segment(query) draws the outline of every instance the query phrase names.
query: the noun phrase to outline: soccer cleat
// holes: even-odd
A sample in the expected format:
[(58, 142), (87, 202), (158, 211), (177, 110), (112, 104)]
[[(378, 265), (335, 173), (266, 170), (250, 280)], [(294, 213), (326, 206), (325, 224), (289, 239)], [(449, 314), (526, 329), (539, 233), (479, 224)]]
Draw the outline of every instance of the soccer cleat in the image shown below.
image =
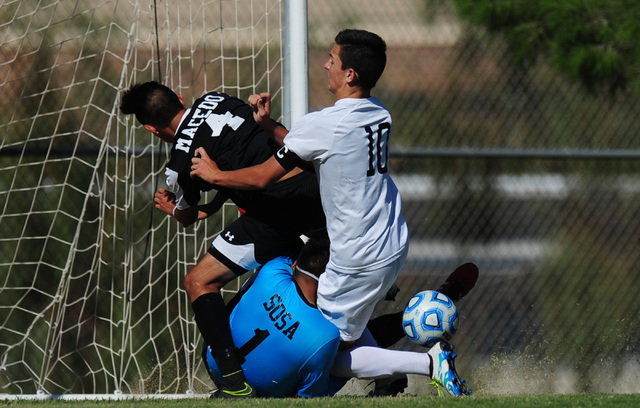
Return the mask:
[(257, 396), (255, 391), (249, 384), (245, 382), (244, 385), (244, 389), (238, 390), (231, 390), (227, 389), (223, 386), (218, 389), (210, 398), (223, 398), (227, 399), (244, 398), (253, 398)]
[(465, 263), (454, 270), (443, 284), (437, 290), (437, 291), (446, 295), (455, 303), (467, 294), (476, 284), (479, 274), (478, 267), (472, 263)]
[(461, 380), (456, 371), (455, 366), (455, 359), (456, 355), (453, 351), (453, 346), (445, 342), (438, 342), (427, 352), (431, 358), (431, 376), (437, 385), (444, 387), (448, 393), (455, 396), (470, 395), (471, 391), (466, 385), (465, 381)]

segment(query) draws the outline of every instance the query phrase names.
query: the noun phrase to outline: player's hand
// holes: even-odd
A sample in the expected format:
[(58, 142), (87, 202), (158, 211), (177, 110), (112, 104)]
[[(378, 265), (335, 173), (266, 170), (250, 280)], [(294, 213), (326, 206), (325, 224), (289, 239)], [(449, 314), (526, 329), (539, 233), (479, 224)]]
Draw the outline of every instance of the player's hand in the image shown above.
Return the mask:
[(190, 175), (191, 178), (198, 177), (207, 182), (214, 185), (215, 175), (220, 171), (217, 165), (208, 155), (204, 148), (200, 147), (194, 152), (194, 156), (192, 159), (192, 163)]
[(175, 194), (166, 190), (160, 187), (154, 196), (155, 207), (161, 211), (169, 215), (173, 215), (173, 211), (176, 206), (175, 201)]
[(254, 114), (253, 112), (254, 119), (256, 123), (261, 124), (267, 120), (270, 120), (271, 108), (271, 100), (269, 92), (265, 92), (258, 94), (254, 94), (248, 97), (248, 101), (249, 105), (253, 108)]

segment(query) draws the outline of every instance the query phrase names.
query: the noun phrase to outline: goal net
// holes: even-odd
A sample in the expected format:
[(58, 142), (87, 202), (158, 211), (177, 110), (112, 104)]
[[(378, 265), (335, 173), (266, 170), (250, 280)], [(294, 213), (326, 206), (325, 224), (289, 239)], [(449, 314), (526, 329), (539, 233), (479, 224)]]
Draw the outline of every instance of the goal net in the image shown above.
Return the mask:
[[(221, 212), (191, 228), (180, 228), (175, 220), (154, 209), (152, 199), (157, 187), (164, 187), (164, 169), (169, 149), (132, 119), (118, 112), (121, 91), (136, 83), (157, 79), (192, 101), (208, 90), (223, 91), (246, 99), (252, 92), (269, 90), (274, 97), (276, 113), (282, 120), (283, 68), (282, 42), (285, 0), (113, 0), (109, 1), (75, 0), (32, 2), (6, 0), (0, 4), (0, 218), (0, 395), (135, 394), (197, 394), (209, 391), (211, 383), (200, 361), (201, 342), (182, 283), (185, 274), (201, 257), (214, 236), (229, 222), (237, 217), (237, 209), (227, 203)], [(237, 289), (238, 283), (227, 285), (227, 295)]]

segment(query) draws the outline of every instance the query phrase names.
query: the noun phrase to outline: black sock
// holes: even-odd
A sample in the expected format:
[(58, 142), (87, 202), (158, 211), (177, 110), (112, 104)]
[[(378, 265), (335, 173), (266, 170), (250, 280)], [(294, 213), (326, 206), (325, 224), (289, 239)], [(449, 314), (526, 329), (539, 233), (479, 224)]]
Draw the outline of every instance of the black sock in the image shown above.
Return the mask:
[(207, 293), (197, 298), (192, 304), (196, 323), (206, 344), (210, 346), (213, 356), (223, 377), (225, 387), (232, 390), (244, 388), (244, 384), (246, 380), (239, 361), (229, 325), (229, 316), (222, 296), (218, 293)]

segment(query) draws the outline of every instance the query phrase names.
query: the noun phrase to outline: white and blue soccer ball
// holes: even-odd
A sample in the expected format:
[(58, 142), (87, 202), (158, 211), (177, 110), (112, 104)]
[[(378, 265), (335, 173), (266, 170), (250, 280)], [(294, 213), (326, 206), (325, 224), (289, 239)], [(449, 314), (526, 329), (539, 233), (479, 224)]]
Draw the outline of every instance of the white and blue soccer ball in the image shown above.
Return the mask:
[(431, 290), (426, 290), (418, 293), (410, 299), (405, 309), (402, 322), (405, 333), (411, 341), (422, 346), (429, 347), (439, 341), (449, 341), (457, 331), (459, 323), (459, 316), (456, 306), (450, 298), (439, 292)]

